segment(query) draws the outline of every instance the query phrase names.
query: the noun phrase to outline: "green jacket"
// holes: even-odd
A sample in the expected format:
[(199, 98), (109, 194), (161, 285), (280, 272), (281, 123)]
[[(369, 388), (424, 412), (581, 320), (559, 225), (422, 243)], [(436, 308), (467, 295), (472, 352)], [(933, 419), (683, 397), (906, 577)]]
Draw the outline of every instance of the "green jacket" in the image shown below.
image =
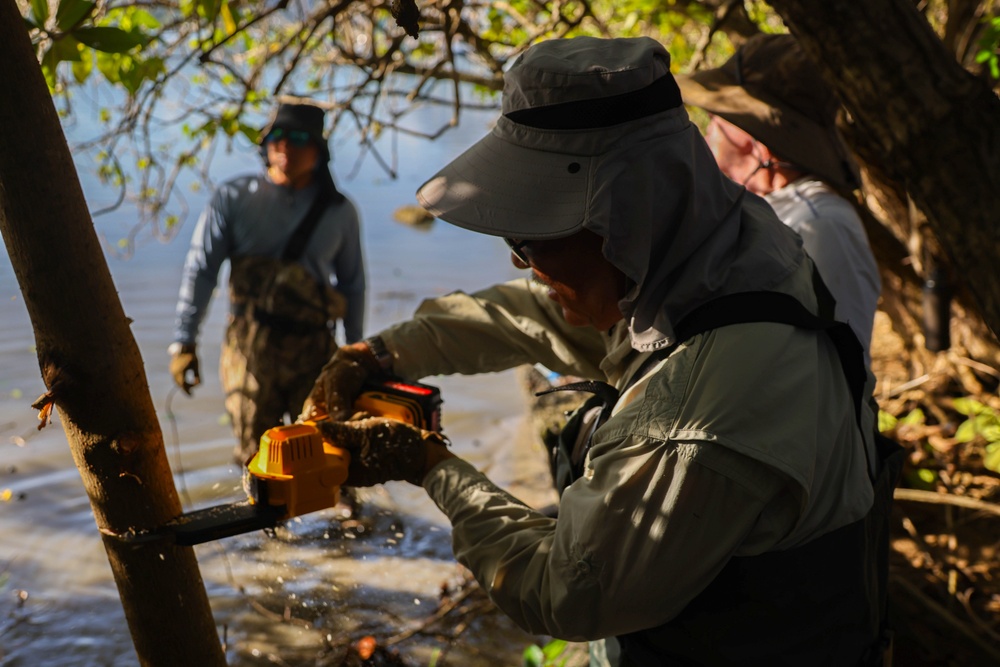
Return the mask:
[[(793, 548), (861, 519), (873, 503), (863, 444), (836, 351), (825, 335), (771, 323), (753, 323), (721, 328), (690, 339), (623, 394), (609, 421), (597, 431), (584, 477), (570, 486), (561, 497), (558, 521), (539, 514), (500, 489), (462, 459), (447, 460), (429, 473), (423, 486), (452, 523), (455, 554), (474, 573), (499, 607), (527, 631), (572, 640), (596, 640), (661, 625), (674, 617), (711, 582), (731, 558)], [(537, 361), (556, 371), (605, 380), (620, 387), (647, 356), (632, 349), (624, 320), (605, 334), (568, 325), (543, 290), (524, 279), (469, 295), (457, 293), (423, 303), (412, 320), (382, 332), (398, 374), (415, 378), (438, 374), (489, 372)], [(805, 262), (776, 287), (815, 309), (809, 260)]]

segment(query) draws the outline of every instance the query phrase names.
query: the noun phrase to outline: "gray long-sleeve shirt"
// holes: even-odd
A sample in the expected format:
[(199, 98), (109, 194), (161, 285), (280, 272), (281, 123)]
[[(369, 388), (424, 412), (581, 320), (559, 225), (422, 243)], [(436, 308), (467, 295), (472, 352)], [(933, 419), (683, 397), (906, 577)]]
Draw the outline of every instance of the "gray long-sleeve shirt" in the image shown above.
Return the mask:
[(806, 177), (768, 194), (764, 198), (773, 208), (780, 219), (802, 237), (804, 248), (813, 259), (825, 283), (836, 301), (836, 318), (849, 324), (862, 344), (866, 361), (870, 365), (870, 349), (874, 319), (881, 288), (878, 266), (872, 252), (861, 220), (851, 204), (821, 181)]
[[(276, 185), (263, 174), (238, 177), (222, 184), (204, 210), (194, 230), (185, 262), (176, 313), (175, 342), (194, 344), (217, 282), (220, 268), (224, 260), (244, 256), (280, 257), (291, 235), (310, 207), (318, 187), (316, 183), (299, 190)], [(366, 283), (360, 237), (360, 223), (357, 209), (348, 199), (342, 203), (327, 208), (309, 239), (300, 261), (318, 280), (327, 281), (346, 297), (348, 305), (344, 321), (344, 332), (347, 343), (361, 340), (363, 333)]]

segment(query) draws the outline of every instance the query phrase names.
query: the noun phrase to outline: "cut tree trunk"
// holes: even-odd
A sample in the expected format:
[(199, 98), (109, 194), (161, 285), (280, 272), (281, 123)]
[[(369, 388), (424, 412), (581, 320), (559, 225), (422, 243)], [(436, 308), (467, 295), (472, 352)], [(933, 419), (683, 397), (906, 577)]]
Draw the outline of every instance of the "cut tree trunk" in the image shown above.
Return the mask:
[(130, 544), (115, 536), (155, 528), (181, 512), (140, 355), (96, 235), (57, 114), (14, 0), (0, 0), (0, 90), (6, 91), (0, 103), (0, 228), (33, 326), (42, 377), (60, 417), (92, 507), (118, 589), (140, 663), (149, 666), (225, 665), (224, 656), (193, 549), (160, 543)]

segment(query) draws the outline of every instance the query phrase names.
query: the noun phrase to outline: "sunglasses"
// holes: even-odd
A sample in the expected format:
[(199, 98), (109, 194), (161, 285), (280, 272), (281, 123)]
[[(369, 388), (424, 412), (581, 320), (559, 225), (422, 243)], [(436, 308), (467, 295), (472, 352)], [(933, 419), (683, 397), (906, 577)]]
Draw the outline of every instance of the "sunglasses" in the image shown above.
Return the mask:
[(301, 130), (291, 130), (279, 127), (274, 129), (269, 132), (265, 139), (265, 143), (273, 143), (283, 140), (287, 141), (289, 145), (296, 147), (301, 147), (305, 146), (311, 142), (311, 136), (307, 131)]
[(504, 241), (509, 247), (511, 251), (517, 259), (526, 265), (530, 263), (524, 248), (531, 241), (520, 240), (504, 237)]

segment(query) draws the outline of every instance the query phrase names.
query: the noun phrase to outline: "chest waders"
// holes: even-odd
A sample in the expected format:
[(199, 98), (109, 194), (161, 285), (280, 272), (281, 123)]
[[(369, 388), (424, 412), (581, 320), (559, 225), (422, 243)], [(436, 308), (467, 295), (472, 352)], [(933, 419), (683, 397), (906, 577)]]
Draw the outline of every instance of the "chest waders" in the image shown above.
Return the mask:
[[(865, 450), (874, 496), (873, 505), (865, 517), (796, 548), (731, 559), (708, 587), (696, 596), (675, 618), (663, 625), (617, 637), (625, 666), (646, 667), (760, 665), (888, 667), (891, 656), (891, 633), (887, 621), (889, 521), (893, 492), (903, 466), (904, 450), (895, 442), (874, 430), (877, 460), (873, 463)], [(867, 375), (861, 345), (848, 325), (814, 315), (792, 297), (780, 293), (756, 292), (725, 296), (697, 308), (677, 326), (677, 343), (650, 356), (625, 385), (626, 389), (685, 340), (710, 330), (739, 323), (772, 322), (824, 332), (834, 343), (854, 401), (859, 429), (864, 401), (873, 400), (863, 395)], [(604, 382), (580, 382), (550, 390), (575, 390), (595, 393), (569, 419), (562, 435), (550, 448), (551, 470), (559, 493), (581, 476), (593, 433), (607, 420), (621, 393)], [(822, 313), (832, 313), (832, 299), (815, 276)]]
[(280, 258), (249, 256), (231, 258), (230, 287), (230, 318), (220, 360), (220, 372), (226, 405), (238, 443), (234, 458), (243, 462), (256, 452), (261, 435), (269, 428), (283, 423), (285, 414), (297, 415), (323, 365), (328, 361), (336, 346), (334, 337), (336, 321), (346, 315), (346, 298), (326, 282), (318, 280), (299, 262), (308, 241), (327, 207), (344, 200), (341, 194), (321, 184), (315, 200), (291, 236)]

